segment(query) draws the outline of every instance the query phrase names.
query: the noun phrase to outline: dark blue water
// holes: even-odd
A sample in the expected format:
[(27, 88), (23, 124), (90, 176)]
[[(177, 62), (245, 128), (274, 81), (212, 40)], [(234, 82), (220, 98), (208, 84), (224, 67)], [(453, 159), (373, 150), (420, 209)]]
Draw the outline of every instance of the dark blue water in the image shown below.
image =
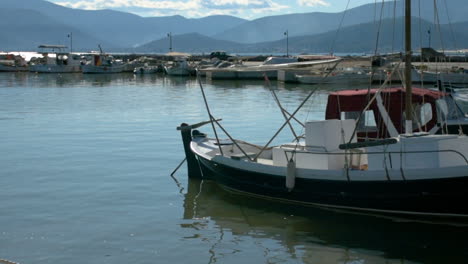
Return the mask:
[[(1, 73), (0, 81), (0, 259), (29, 264), (52, 263), (326, 263), (468, 263), (468, 230), (466, 226), (446, 225), (298, 207), (257, 200), (227, 193), (211, 182), (188, 180), (186, 168), (182, 167), (171, 179), (170, 174), (184, 157), (179, 135), (175, 128), (182, 122), (192, 123), (208, 120), (198, 84), (191, 78), (170, 78), (162, 76), (106, 75), (56, 74), (48, 75)], [(223, 119), (222, 123), (233, 136), (259, 143), (266, 143), (284, 121), (270, 92), (263, 82), (224, 82), (203, 82), (213, 115)], [(292, 112), (313, 87), (273, 83), (284, 107)], [(327, 93), (340, 87), (322, 87), (299, 115), (300, 119), (323, 119)], [(286, 132), (280, 134), (277, 142), (289, 141), (292, 137)], [(210, 126), (202, 128), (210, 133)]]

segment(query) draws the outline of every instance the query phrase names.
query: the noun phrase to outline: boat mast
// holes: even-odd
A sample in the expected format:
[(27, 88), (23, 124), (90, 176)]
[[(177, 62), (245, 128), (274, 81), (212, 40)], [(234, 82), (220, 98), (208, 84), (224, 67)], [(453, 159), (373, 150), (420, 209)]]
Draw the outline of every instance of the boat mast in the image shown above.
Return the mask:
[(406, 134), (411, 134), (413, 130), (412, 127), (412, 80), (411, 75), (412, 67), (412, 63), (411, 30), (411, 0), (406, 0), (405, 3), (405, 85), (406, 90), (405, 107), (405, 115), (406, 119), (405, 126), (405, 130)]

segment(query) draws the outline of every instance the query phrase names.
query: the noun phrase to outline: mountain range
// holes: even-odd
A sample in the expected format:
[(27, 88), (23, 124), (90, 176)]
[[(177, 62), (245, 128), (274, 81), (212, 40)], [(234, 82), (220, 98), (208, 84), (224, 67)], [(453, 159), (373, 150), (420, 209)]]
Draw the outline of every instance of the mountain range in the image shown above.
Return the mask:
[[(402, 17), (404, 9), (402, 0), (363, 5), (340, 13), (305, 13), (263, 17), (255, 20), (247, 20), (231, 16), (210, 16), (202, 18), (191, 19), (180, 16), (152, 17), (141, 17), (133, 14), (111, 10), (83, 10), (68, 8), (42, 0), (2, 0), (2, 9), (0, 9), (0, 32), (0, 50), (35, 50), (39, 44), (56, 44), (69, 45), (71, 40), (68, 35), (73, 33), (73, 51), (96, 50), (99, 43), (107, 52), (149, 52), (164, 53), (169, 51), (169, 42), (168, 33), (172, 34), (173, 50), (196, 53), (209, 52), (213, 50), (222, 50), (239, 53), (283, 53), (287, 50), (284, 32), (288, 30), (289, 51), (297, 53), (334, 52), (370, 52), (375, 49), (377, 32), (379, 35), (379, 51), (400, 50), (402, 46)], [(413, 1), (413, 15), (419, 15), (413, 18), (413, 42), (415, 47), (426, 46), (429, 35), (426, 31), (431, 30), (432, 46), (438, 48), (468, 48), (468, 24), (466, 0), (446, 0), (446, 4), (438, 3), (440, 35), (434, 19), (433, 1)]]
[[(347, 53), (374, 53), (376, 45), (378, 53), (391, 52), (399, 52), (404, 48), (403, 29), (403, 18), (394, 19), (384, 19), (379, 27), (372, 22), (345, 27), (341, 29), (313, 35), (289, 37), (288, 42), (289, 52), (298, 53), (328, 53), (332, 52)], [(173, 36), (173, 46), (175, 50), (191, 53), (207, 53), (214, 50), (223, 50), (232, 53), (260, 53), (264, 54), (287, 53), (286, 39), (248, 44), (216, 39), (196, 33)], [(435, 25), (427, 21), (413, 18), (412, 24), (413, 30), (412, 36), (413, 44), (413, 49), (429, 46), (439, 49), (459, 49), (467, 46), (468, 40), (468, 22), (462, 22), (449, 25), (442, 25), (439, 31)], [(149, 52), (162, 53), (168, 51), (169, 41), (166, 37), (136, 48), (132, 51), (144, 53)], [(432, 28), (431, 35), (431, 44), (429, 41), (428, 28)], [(444, 41), (440, 41), (440, 35)]]
[[(283, 38), (283, 34), (287, 29), (290, 37), (320, 34), (337, 29), (342, 21), (342, 27), (346, 27), (371, 22), (382, 19), (387, 19), (404, 16), (404, 1), (400, 0), (396, 1), (387, 1), (383, 3), (371, 4), (367, 4), (338, 13), (324, 13), (318, 12), (298, 14), (291, 14), (265, 17), (249, 21), (220, 33), (214, 34), (213, 37), (218, 39), (234, 41), (238, 41), (244, 43), (256, 43), (264, 41), (273, 41)], [(448, 5), (443, 5), (440, 0), (438, 2), (439, 24), (446, 24), (468, 21), (466, 14), (468, 7), (465, 0), (446, 0)], [(432, 1), (424, 0), (413, 0), (412, 3), (413, 16), (420, 16), (422, 20), (434, 22), (434, 9)]]

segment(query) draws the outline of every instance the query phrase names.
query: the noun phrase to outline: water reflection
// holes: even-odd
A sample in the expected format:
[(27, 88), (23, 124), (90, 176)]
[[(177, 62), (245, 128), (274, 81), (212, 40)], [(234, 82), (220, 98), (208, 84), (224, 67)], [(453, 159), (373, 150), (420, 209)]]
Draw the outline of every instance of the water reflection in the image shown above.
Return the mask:
[[(231, 255), (246, 250), (245, 246), (235, 241), (255, 240), (257, 246), (263, 248), (266, 262), (289, 262), (294, 259), (306, 263), (464, 263), (468, 256), (468, 242), (465, 238), (468, 234), (468, 226), (424, 223), (395, 218), (386, 218), (364, 215), (359, 215), (314, 208), (307, 208), (253, 199), (226, 192), (211, 182), (190, 179), (188, 183), (188, 189), (185, 195), (184, 210), (184, 218), (193, 220), (192, 224), (185, 224), (181, 227), (201, 230), (214, 227), (208, 223), (213, 222), (218, 230), (218, 239), (213, 241), (210, 251), (212, 255), (211, 263), (222, 263), (227, 254), (224, 246), (230, 245)], [(277, 255), (279, 250), (284, 255)], [(201, 235), (200, 240), (206, 239)], [(283, 260), (274, 259), (279, 257)]]
[[(180, 194), (172, 190), (167, 177), (148, 177), (156, 172), (172, 171), (179, 162), (183, 152), (176, 126), (183, 122), (195, 123), (207, 119), (206, 111), (196, 78), (154, 75), (113, 74), (101, 75), (12, 73), (0, 73), (0, 114), (4, 154), (1, 159), (3, 192), (1, 225), (8, 234), (2, 233), (0, 254), (23, 263), (32, 263), (43, 257), (43, 262), (58, 263), (81, 263), (85, 257), (99, 263), (154, 262), (161, 260), (178, 263), (205, 263), (207, 253), (211, 263), (406, 263), (412, 262), (437, 263), (464, 263), (467, 257), (466, 228), (404, 222), (367, 216), (358, 216), (309, 208), (305, 209), (250, 199), (225, 192), (210, 182), (179, 180)], [(223, 125), (236, 137), (264, 145), (284, 121), (264, 81), (233, 82), (229, 81), (209, 83), (202, 79), (213, 114), (223, 118)], [(283, 106), (292, 112), (310, 91), (312, 86), (283, 84), (271, 81)], [(328, 88), (320, 88), (301, 114), (299, 120), (323, 119)], [(28, 233), (43, 233), (53, 238), (45, 241), (31, 240)], [(288, 131), (271, 144), (283, 143), (292, 139)], [(103, 247), (101, 241), (105, 238), (113, 237), (112, 242)], [(122, 233), (146, 234), (129, 238)], [(187, 253), (193, 254), (194, 261), (186, 261)], [(67, 200), (56, 208), (50, 203)], [(158, 248), (160, 255), (155, 258), (154, 247)], [(180, 202), (179, 195), (184, 195), (184, 205)], [(150, 191), (141, 186), (155, 186)], [(130, 249), (122, 255), (121, 248)], [(89, 197), (84, 205), (82, 197)], [(209, 126), (202, 131), (210, 133)], [(112, 251), (113, 259), (106, 255)]]
[(104, 87), (112, 85), (117, 85), (119, 84), (133, 82), (134, 80), (134, 75), (131, 73), (122, 73), (118, 74), (81, 74), (82, 78), (81, 80), (83, 84), (98, 87)]

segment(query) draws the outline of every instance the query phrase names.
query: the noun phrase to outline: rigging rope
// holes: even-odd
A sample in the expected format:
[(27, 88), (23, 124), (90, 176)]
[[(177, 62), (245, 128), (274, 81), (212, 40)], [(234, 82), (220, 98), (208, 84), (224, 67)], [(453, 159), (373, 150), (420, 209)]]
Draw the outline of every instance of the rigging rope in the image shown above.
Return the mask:
[(434, 0), (434, 15), (435, 23), (437, 27), (439, 35), (440, 40), (441, 42), (442, 52), (445, 53), (445, 47), (442, 34), (440, 22), (439, 14), (437, 6), (437, 0)]
[(453, 41), (454, 49), (457, 50), (458, 48), (457, 42), (455, 36), (452, 25), (448, 9), (447, 1), (446, 0), (444, 1), (445, 7), (445, 9), (449, 26), (451, 34)]
[(393, 22), (392, 33), (392, 37), (391, 54), (395, 53), (394, 52), (395, 37), (396, 19), (396, 6), (397, 0), (394, 0), (393, 11)]
[[(418, 0), (419, 18), (419, 33), (420, 51), (420, 68), (418, 74), (419, 72), (420, 80), (420, 84), (423, 89), (424, 87), (424, 77), (423, 70), (424, 62), (422, 48), (423, 48), (422, 37), (422, 25), (421, 6), (421, 0)], [(430, 29), (428, 32), (430, 33)]]
[(332, 44), (330, 50), (330, 54), (333, 55), (333, 52), (335, 48), (336, 39), (338, 38), (338, 35), (342, 26), (345, 16), (349, 6), (350, 0), (348, 0), (348, 1), (339, 25), (336, 32), (335, 37), (332, 42)]
[(382, 0), (379, 23), (377, 29), (376, 40), (374, 52), (374, 56), (376, 56), (378, 52), (378, 48), (380, 36), (381, 25), (382, 23), (384, 7), (385, 2), (386, 1)]

